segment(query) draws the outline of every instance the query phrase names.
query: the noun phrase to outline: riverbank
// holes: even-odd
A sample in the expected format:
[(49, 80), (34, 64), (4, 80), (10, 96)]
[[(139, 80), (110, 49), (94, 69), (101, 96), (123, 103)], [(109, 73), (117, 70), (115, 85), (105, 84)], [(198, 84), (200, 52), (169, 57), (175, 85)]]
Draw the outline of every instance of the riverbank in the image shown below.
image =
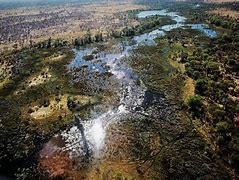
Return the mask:
[[(50, 46), (42, 48), (34, 48), (3, 56), (3, 70), (6, 64), (15, 64), (14, 68), (6, 69), (2, 78), (4, 82), (0, 90), (1, 98), (1, 116), (3, 120), (1, 126), (1, 143), (5, 147), (1, 154), (1, 162), (4, 162), (4, 173), (16, 173), (16, 177), (45, 178), (102, 179), (150, 179), (163, 179), (185, 177), (189, 179), (196, 178), (205, 178), (222, 177), (226, 179), (230, 177), (230, 169), (217, 157), (209, 136), (206, 128), (202, 128), (192, 117), (187, 108), (188, 103), (196, 88), (193, 81), (184, 73), (190, 73), (189, 65), (185, 64), (188, 57), (193, 56), (198, 47), (208, 47), (212, 39), (216, 37), (218, 33), (205, 24), (189, 24), (184, 16), (164, 10), (138, 12), (137, 17), (144, 19), (162, 19), (166, 20), (140, 34), (131, 34), (126, 38), (118, 38), (103, 42), (94, 43), (74, 49)], [(27, 164), (22, 164), (22, 159), (26, 159)], [(14, 167), (10, 162), (16, 162)]]

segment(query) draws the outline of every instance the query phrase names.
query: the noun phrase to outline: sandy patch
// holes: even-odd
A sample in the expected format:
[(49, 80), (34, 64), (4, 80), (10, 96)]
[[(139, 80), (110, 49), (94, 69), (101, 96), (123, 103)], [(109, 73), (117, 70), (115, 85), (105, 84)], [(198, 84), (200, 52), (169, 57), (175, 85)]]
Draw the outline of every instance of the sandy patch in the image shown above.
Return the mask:
[(220, 3), (233, 2), (238, 2), (238, 0), (204, 0), (204, 2), (209, 3)]
[(10, 78), (12, 75), (12, 71), (13, 65), (9, 65), (9, 63), (5, 61), (2, 63), (1, 62), (0, 69), (0, 89), (1, 89), (5, 86), (10, 82)]
[(185, 85), (183, 89), (183, 100), (185, 104), (191, 96), (194, 96), (195, 92), (195, 87), (193, 79), (189, 78), (188, 77), (185, 81)]
[(31, 77), (26, 83), (28, 87), (36, 86), (47, 82), (48, 81), (49, 81), (52, 76), (49, 72), (49, 69), (47, 68), (45, 69), (38, 75), (34, 77)]
[(44, 62), (49, 62), (49, 63), (53, 62), (57, 62), (62, 60), (67, 57), (66, 54), (57, 53), (53, 54), (53, 55), (49, 57), (44, 59)]
[(0, 82), (0, 89), (3, 89), (6, 85), (10, 83), (12, 81), (10, 79), (6, 79)]
[(239, 19), (239, 12), (237, 11), (232, 10), (225, 8), (219, 8), (209, 11), (209, 13), (214, 14), (216, 14), (220, 16), (228, 16), (235, 19)]
[(95, 97), (86, 96), (82, 96), (78, 95), (79, 96), (73, 96), (66, 94), (67, 95), (49, 97), (41, 101), (35, 102), (29, 105), (28, 104), (27, 112), (23, 113), (28, 115), (27, 116), (31, 118), (32, 120), (41, 122), (43, 121), (54, 120), (58, 120), (60, 116), (62, 118), (63, 118), (70, 114), (71, 112), (68, 107), (68, 105), (69, 101), (73, 102), (77, 106), (83, 107), (87, 105), (94, 104), (98, 101)]
[[(31, 113), (29, 114), (33, 119), (38, 120), (39, 120), (51, 117), (57, 114), (61, 114), (65, 113), (65, 115), (70, 113), (67, 107), (67, 98), (66, 96), (62, 96), (60, 99), (60, 101), (57, 101), (56, 98), (51, 98), (48, 103), (50, 104), (48, 105), (43, 106), (41, 105), (37, 105), (31, 108), (30, 111)], [(31, 112), (32, 111), (34, 112)]]
[(180, 72), (184, 73), (185, 71), (185, 65), (181, 63), (179, 63), (180, 59), (178, 59), (175, 61), (176, 60), (171, 60), (169, 61), (170, 65), (171, 65), (175, 68), (179, 70)]
[(5, 77), (9, 78), (12, 74), (12, 71), (13, 65), (8, 65), (10, 64), (6, 61), (3, 61), (5, 62), (1, 63), (0, 68), (0, 76), (1, 78)]
[(87, 179), (132, 179), (150, 179), (148, 178), (154, 174), (154, 173), (150, 171), (151, 170), (146, 171), (146, 166), (141, 162), (115, 161), (108, 161), (103, 163), (98, 167), (100, 168), (95, 168), (95, 170), (86, 175), (88, 176)]
[(41, 72), (33, 74), (33, 75), (29, 77), (26, 81), (21, 84), (19, 89), (13, 93), (16, 95), (24, 93), (27, 89), (43, 84), (49, 82), (52, 77), (52, 73), (51, 75), (50, 71), (48, 67), (44, 67), (46, 68), (43, 68)]

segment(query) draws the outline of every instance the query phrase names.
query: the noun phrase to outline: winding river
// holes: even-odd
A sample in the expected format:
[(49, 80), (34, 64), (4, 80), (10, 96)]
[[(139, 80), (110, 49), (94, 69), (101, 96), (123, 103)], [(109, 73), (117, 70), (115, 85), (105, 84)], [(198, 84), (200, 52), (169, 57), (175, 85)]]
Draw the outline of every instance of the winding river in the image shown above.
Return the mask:
[[(83, 66), (87, 67), (89, 72), (96, 72), (100, 73), (109, 72), (113, 74), (113, 78), (117, 81), (119, 85), (117, 94), (120, 98), (117, 106), (108, 108), (105, 112), (101, 114), (92, 112), (91, 118), (87, 120), (81, 120), (79, 116), (76, 119), (76, 125), (67, 130), (61, 132), (61, 136), (65, 143), (64, 147), (59, 148), (69, 153), (71, 158), (80, 158), (91, 155), (95, 160), (100, 159), (105, 146), (105, 139), (107, 136), (107, 127), (111, 124), (117, 122), (128, 117), (133, 116), (139, 111), (145, 114), (143, 108), (146, 98), (148, 95), (147, 89), (142, 85), (140, 85), (138, 77), (134, 74), (132, 70), (126, 62), (122, 61), (123, 58), (129, 56), (132, 50), (138, 46), (143, 44), (146, 45), (156, 45), (155, 38), (165, 36), (167, 32), (177, 28), (187, 29), (188, 28), (195, 29), (203, 33), (210, 38), (216, 37), (216, 32), (212, 30), (205, 24), (186, 24), (186, 18), (177, 14), (176, 12), (167, 12), (165, 9), (160, 11), (143, 11), (137, 14), (138, 18), (146, 18), (152, 16), (168, 16), (177, 23), (173, 24), (167, 25), (158, 28), (157, 30), (134, 37), (132, 39), (134, 43), (130, 43), (126, 40), (114, 45), (114, 50), (110, 52), (97, 52), (94, 59), (90, 61), (86, 61), (83, 57), (94, 52), (95, 47), (86, 48), (78, 50), (75, 50), (76, 55), (72, 62), (69, 65), (69, 69)], [(156, 97), (153, 101), (161, 101)]]

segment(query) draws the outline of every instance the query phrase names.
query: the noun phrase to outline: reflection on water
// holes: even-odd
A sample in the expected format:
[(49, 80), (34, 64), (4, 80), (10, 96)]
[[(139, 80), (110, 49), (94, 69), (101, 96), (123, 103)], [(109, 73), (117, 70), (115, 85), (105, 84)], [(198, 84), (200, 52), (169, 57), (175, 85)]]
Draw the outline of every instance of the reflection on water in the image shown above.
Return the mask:
[[(181, 28), (189, 27), (192, 29), (194, 29), (204, 33), (207, 36), (211, 38), (213, 38), (217, 35), (215, 31), (209, 28), (209, 26), (205, 24), (185, 24), (186, 20), (186, 18), (177, 14), (176, 12), (167, 12), (166, 10), (162, 10), (160, 11), (143, 11), (138, 14), (138, 18), (146, 18), (148, 17), (157, 15), (162, 16), (170, 16), (172, 20), (176, 21), (176, 24), (165, 25), (159, 28), (160, 30), (164, 30), (160, 32), (167, 31), (165, 32), (170, 31), (174, 29)], [(162, 33), (158, 36), (160, 37), (162, 34)]]
[(207, 36), (211, 38), (213, 38), (217, 36), (217, 34), (214, 30), (210, 29), (208, 25), (204, 24), (188, 24), (185, 26), (189, 26), (193, 29), (200, 30), (198, 31), (202, 32)]
[[(106, 112), (100, 115), (97, 113), (92, 115), (92, 118), (85, 120), (81, 121), (82, 128), (75, 126), (68, 130), (64, 131), (61, 135), (66, 143), (64, 150), (70, 152), (71, 157), (85, 156), (84, 139), (82, 135), (81, 129), (83, 129), (85, 138), (87, 142), (89, 148), (95, 158), (100, 157), (101, 151), (104, 145), (104, 140), (106, 132), (107, 126), (111, 123), (121, 119), (122, 114), (124, 116), (134, 110), (135, 107), (140, 106), (143, 101), (144, 89), (137, 85), (137, 77), (127, 63), (121, 61), (121, 59), (128, 56), (130, 51), (138, 44), (131, 45), (127, 42), (122, 42), (115, 45), (116, 51), (108, 52), (102, 52), (98, 55), (96, 54), (97, 58), (90, 61), (85, 61), (82, 57), (87, 53), (92, 52), (92, 48), (88, 48), (84, 50), (80, 50), (76, 51), (77, 55), (69, 67), (84, 66), (86, 65), (90, 67), (94, 66), (95, 59), (99, 61), (98, 65), (102, 67), (103, 70), (99, 72), (107, 71), (113, 74), (114, 78), (118, 81), (121, 86), (116, 93), (118, 93), (120, 97), (120, 100), (117, 107), (113, 107), (109, 108)], [(101, 64), (107, 64), (108, 69), (104, 68)], [(89, 68), (93, 71), (95, 69)]]
[[(174, 12), (168, 12), (165, 10), (160, 11), (143, 11), (138, 14), (138, 18), (145, 18), (156, 15), (165, 16), (169, 16), (176, 21), (176, 24), (165, 25), (154, 31), (133, 37), (132, 39), (134, 43), (130, 44), (127, 40), (114, 44), (110, 52), (97, 50), (95, 47), (91, 47), (75, 50), (76, 56), (69, 66), (69, 70), (74, 68), (83, 67), (88, 69), (88, 73), (112, 73), (114, 79), (118, 81), (118, 87), (116, 92), (120, 99), (116, 107), (110, 107), (103, 113), (97, 112), (95, 111), (91, 113), (90, 118), (86, 119), (81, 119), (76, 116), (76, 124), (69, 129), (62, 132), (56, 137), (60, 138), (61, 146), (57, 146), (57, 150), (69, 155), (70, 159), (78, 160), (80, 164), (85, 163), (85, 160), (90, 158), (99, 159), (102, 157), (103, 150), (105, 146), (105, 139), (107, 135), (107, 127), (114, 122), (117, 122), (129, 116), (133, 116), (135, 111), (146, 109), (152, 104), (160, 102), (161, 95), (155, 94), (146, 90), (145, 88), (138, 85), (138, 79), (126, 62), (123, 61), (123, 58), (129, 56), (130, 52), (136, 47), (143, 44), (150, 45), (156, 45), (155, 38), (165, 36), (167, 32), (177, 28), (184, 28), (189, 27), (193, 29), (196, 29), (202, 32), (207, 36), (212, 38), (216, 36), (216, 32), (212, 30), (207, 26), (202, 24), (185, 24), (186, 18)], [(43, 151), (46, 157), (46, 152), (55, 152), (48, 148), (51, 147), (56, 147), (48, 144)], [(79, 74), (80, 78), (86, 78), (85, 74)], [(85, 56), (89, 56), (92, 58), (86, 60)]]
[(86, 48), (84, 49), (78, 50), (74, 50), (76, 54), (76, 56), (74, 60), (73, 60), (69, 66), (69, 68), (71, 68), (83, 66), (87, 66), (87, 68), (91, 71), (99, 72), (101, 73), (106, 72), (102, 64), (99, 60), (100, 58), (104, 57), (104, 54), (102, 53), (97, 54), (97, 56), (92, 60), (85, 60), (84, 57), (92, 54), (93, 50), (92, 48)]
[(146, 18), (152, 16), (157, 16), (155, 15), (162, 16), (170, 16), (172, 20), (176, 21), (177, 23), (181, 23), (185, 22), (186, 18), (177, 14), (176, 12), (168, 12), (165, 10), (161, 10), (159, 11), (143, 11), (138, 14), (137, 15), (138, 18)]
[(165, 35), (164, 31), (158, 30), (159, 29), (152, 31), (153, 32), (143, 34), (138, 36), (135, 36), (134, 39), (135, 40), (137, 44), (141, 45), (142, 44), (148, 45), (149, 46), (156, 45), (155, 41), (154, 40), (155, 38), (164, 36)]
[(200, 4), (197, 4), (193, 7), (197, 8), (200, 7)]
[[(121, 61), (121, 59), (129, 55), (131, 50), (137, 46), (142, 44), (151, 45), (156, 45), (154, 39), (158, 37), (165, 36), (167, 31), (182, 27), (189, 27), (193, 29), (196, 29), (204, 33), (210, 37), (216, 37), (216, 32), (208, 28), (208, 26), (201, 24), (185, 24), (186, 18), (177, 14), (176, 12), (167, 12), (168, 11), (164, 10), (159, 11), (144, 11), (139, 13), (138, 16), (140, 18), (146, 18), (150, 16), (160, 15), (161, 16), (169, 16), (177, 23), (163, 26), (158, 29), (148, 33), (133, 37), (134, 44), (129, 45), (129, 42), (125, 41), (114, 45), (112, 52), (98, 52), (94, 54), (94, 58), (89, 61), (84, 60), (83, 57), (93, 52), (95, 48), (93, 47), (80, 50), (76, 50), (76, 56), (70, 65), (70, 67), (84, 66), (85, 64), (92, 71), (98, 70), (100, 73), (108, 71), (112, 73), (116, 79), (120, 82), (121, 86), (119, 89), (120, 96), (121, 98), (118, 107), (113, 107), (103, 114), (95, 117), (86, 121), (82, 121), (82, 125), (84, 129), (86, 138), (90, 148), (93, 152), (95, 154), (99, 155), (101, 148), (103, 148), (107, 125), (113, 121), (119, 120), (122, 114), (126, 114), (134, 110), (139, 106), (141, 106), (144, 100), (145, 90), (136, 83), (137, 79), (136, 75), (132, 71), (125, 62)], [(68, 150), (80, 152), (80, 148), (82, 145), (80, 141), (82, 138), (77, 129), (77, 127), (73, 127), (68, 131), (63, 132), (62, 135), (69, 146)], [(108, 69), (104, 68), (103, 64), (107, 65)], [(79, 142), (80, 143), (73, 143), (73, 141)], [(72, 147), (71, 144), (76, 144)]]

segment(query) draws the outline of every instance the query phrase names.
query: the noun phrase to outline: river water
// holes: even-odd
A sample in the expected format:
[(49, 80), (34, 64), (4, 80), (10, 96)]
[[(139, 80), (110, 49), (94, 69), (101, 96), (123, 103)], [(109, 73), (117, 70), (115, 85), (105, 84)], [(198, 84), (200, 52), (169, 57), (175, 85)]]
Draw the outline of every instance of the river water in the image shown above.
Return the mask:
[(71, 128), (61, 132), (60, 136), (64, 141), (64, 147), (54, 147), (69, 153), (69, 157), (74, 159), (89, 156), (96, 160), (101, 158), (105, 148), (106, 144), (105, 140), (107, 136), (107, 129), (110, 124), (117, 122), (132, 116), (139, 110), (143, 113), (143, 107), (147, 99), (156, 102), (158, 97), (148, 93), (146, 88), (142, 84), (140, 85), (138, 77), (133, 72), (129, 66), (123, 59), (131, 54), (131, 50), (143, 44), (146, 45), (156, 45), (155, 38), (165, 36), (168, 31), (178, 28), (189, 29), (187, 28), (195, 29), (203, 33), (210, 38), (216, 37), (216, 32), (212, 30), (205, 24), (186, 24), (186, 18), (177, 14), (176, 12), (167, 12), (165, 9), (160, 11), (143, 11), (138, 14), (138, 18), (145, 18), (158, 15), (161, 16), (168, 16), (177, 23), (168, 25), (157, 28), (159, 29), (131, 38), (134, 43), (130, 43), (126, 39), (119, 43), (115, 44), (113, 50), (109, 52), (96, 52), (93, 59), (89, 61), (84, 60), (84, 56), (91, 54), (97, 48), (93, 47), (83, 48), (75, 51), (76, 55), (72, 62), (69, 65), (69, 69), (73, 69), (75, 67), (85, 66), (89, 72), (94, 73), (96, 72), (101, 73), (109, 72), (113, 74), (113, 78), (118, 82), (118, 86), (117, 96), (120, 97), (117, 106), (109, 107), (102, 113), (92, 112), (90, 118), (86, 120), (83, 120), (78, 117), (76, 119), (77, 123)]

